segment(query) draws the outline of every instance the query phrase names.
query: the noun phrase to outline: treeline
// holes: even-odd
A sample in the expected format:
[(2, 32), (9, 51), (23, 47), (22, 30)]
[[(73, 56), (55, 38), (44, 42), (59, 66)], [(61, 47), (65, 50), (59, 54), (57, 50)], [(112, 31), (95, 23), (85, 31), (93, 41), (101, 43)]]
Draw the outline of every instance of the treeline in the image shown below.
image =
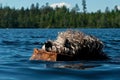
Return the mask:
[(11, 8), (8, 6), (3, 7), (1, 4), (0, 9), (0, 28), (120, 28), (120, 12), (117, 7), (116, 5), (113, 10), (109, 10), (108, 6), (107, 8), (106, 6), (105, 12), (101, 12), (101, 10), (99, 10), (95, 12), (88, 13), (86, 9), (86, 5), (85, 3), (81, 4), (83, 5), (83, 10), (79, 9), (78, 5), (76, 4), (72, 9), (68, 9), (66, 6), (60, 7), (56, 7), (55, 9), (51, 7), (50, 7), (48, 3), (45, 5), (41, 7), (40, 8), (38, 2), (36, 5), (32, 4), (31, 7), (26, 9), (23, 7), (20, 9)]

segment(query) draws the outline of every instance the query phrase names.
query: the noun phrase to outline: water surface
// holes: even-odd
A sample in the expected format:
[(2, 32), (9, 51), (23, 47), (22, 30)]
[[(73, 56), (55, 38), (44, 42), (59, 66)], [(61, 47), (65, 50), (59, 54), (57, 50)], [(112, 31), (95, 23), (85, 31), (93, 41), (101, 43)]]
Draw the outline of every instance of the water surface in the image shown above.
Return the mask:
[[(105, 53), (109, 55), (112, 59), (111, 60), (103, 61), (86, 61), (66, 62), (55, 62), (35, 61), (29, 61), (30, 56), (32, 55), (34, 47), (35, 48), (41, 48), (45, 41), (49, 40), (49, 39), (53, 40), (56, 39), (58, 32), (64, 31), (67, 29), (0, 29), (0, 74), (0, 80), (119, 80), (120, 78), (120, 33), (120, 29), (77, 29), (75, 30), (79, 30), (88, 34), (91, 34), (97, 37), (103, 41), (105, 45), (104, 50)], [(65, 65), (71, 65), (78, 64), (82, 64), (85, 66), (81, 68), (76, 67), (70, 68), (71, 67), (64, 68)]]

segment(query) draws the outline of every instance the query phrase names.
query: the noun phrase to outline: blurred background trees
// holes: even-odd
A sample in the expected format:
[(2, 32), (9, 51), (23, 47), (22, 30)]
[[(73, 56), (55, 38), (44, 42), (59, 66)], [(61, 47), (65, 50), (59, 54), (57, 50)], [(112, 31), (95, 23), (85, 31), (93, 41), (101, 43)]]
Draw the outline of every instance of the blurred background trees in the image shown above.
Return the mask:
[(113, 10), (109, 10), (109, 6), (108, 8), (107, 6), (104, 12), (101, 12), (101, 10), (99, 10), (95, 12), (90, 12), (92, 13), (87, 12), (86, 0), (82, 0), (82, 3), (83, 9), (80, 9), (77, 3), (72, 9), (70, 9), (65, 6), (53, 8), (49, 6), (49, 3), (47, 3), (44, 5), (40, 7), (39, 4), (40, 3), (32, 4), (31, 4), (30, 8), (24, 9), (24, 7), (23, 7), (20, 9), (11, 8), (8, 6), (4, 6), (0, 5), (0, 28), (120, 28), (120, 9), (119, 11), (116, 5)]

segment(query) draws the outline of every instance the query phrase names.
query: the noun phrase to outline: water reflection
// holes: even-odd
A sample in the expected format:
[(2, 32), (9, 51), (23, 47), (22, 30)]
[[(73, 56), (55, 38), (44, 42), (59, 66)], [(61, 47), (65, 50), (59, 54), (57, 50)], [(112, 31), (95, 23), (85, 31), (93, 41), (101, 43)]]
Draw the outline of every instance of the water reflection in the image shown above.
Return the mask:
[(77, 63), (79, 64), (70, 64), (58, 65), (53, 66), (53, 68), (62, 68), (71, 69), (84, 70), (93, 68), (98, 67), (103, 65), (92, 64), (88, 65), (90, 64)]

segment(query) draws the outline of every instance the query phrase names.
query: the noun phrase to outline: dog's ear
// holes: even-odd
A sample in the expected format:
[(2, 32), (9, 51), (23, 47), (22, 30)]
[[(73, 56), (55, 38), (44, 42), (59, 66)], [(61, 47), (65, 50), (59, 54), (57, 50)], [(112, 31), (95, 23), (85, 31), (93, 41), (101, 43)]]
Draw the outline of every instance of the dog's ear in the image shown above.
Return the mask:
[(39, 51), (36, 47), (34, 50), (35, 55), (36, 53), (37, 55)]

